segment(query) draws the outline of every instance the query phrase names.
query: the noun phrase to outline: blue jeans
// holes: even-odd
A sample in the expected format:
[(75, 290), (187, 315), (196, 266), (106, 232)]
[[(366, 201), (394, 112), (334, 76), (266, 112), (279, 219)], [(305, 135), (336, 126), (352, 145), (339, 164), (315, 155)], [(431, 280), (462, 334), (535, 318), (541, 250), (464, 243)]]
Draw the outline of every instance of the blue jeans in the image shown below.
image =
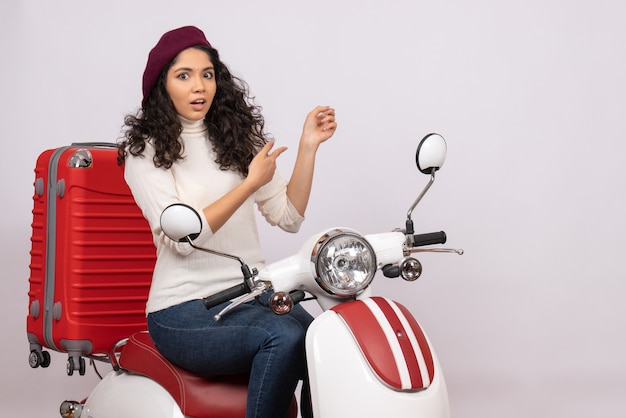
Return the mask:
[[(201, 374), (223, 375), (245, 373), (250, 373), (247, 403), (246, 418), (276, 418), (285, 416), (299, 380), (304, 381), (301, 399), (302, 417), (311, 417), (304, 344), (306, 330), (313, 319), (311, 315), (298, 305), (287, 315), (279, 316), (255, 301), (240, 306), (225, 315), (217, 322), (213, 320), (214, 315), (225, 307), (226, 303), (207, 310), (201, 300), (193, 300), (148, 315), (148, 328), (157, 349), (169, 360), (180, 367)], [(261, 297), (266, 302), (267, 296)]]

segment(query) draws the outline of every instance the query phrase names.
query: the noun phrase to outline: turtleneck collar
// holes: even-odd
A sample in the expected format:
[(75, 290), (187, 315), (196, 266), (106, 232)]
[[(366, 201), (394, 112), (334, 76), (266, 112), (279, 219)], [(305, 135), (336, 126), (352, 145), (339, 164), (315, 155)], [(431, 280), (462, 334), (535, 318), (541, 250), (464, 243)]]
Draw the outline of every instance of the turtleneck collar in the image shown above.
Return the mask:
[(197, 120), (191, 120), (181, 117), (183, 116), (178, 116), (180, 121), (183, 128), (183, 133), (188, 134), (195, 134), (202, 133), (206, 131), (206, 127), (203, 119)]

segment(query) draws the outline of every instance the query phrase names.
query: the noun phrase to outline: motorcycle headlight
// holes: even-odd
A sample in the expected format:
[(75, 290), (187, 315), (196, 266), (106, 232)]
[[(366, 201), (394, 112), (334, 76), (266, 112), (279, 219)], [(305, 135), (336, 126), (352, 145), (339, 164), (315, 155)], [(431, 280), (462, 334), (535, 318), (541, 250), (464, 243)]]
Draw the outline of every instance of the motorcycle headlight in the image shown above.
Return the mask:
[(312, 253), (311, 259), (313, 266), (316, 280), (320, 287), (331, 294), (343, 297), (352, 297), (366, 289), (373, 279), (376, 271), (376, 255), (373, 249), (366, 239), (354, 231), (345, 229), (335, 229), (326, 233), (317, 241)]

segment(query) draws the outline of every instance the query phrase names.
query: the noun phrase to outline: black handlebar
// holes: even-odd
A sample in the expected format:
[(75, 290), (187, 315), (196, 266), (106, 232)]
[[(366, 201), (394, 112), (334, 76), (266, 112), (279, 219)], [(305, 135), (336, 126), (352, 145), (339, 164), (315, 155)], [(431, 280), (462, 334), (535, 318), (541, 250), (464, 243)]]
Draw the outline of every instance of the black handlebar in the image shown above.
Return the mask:
[(237, 285), (215, 294), (207, 297), (202, 300), (206, 308), (209, 309), (222, 303), (243, 295), (251, 291), (245, 283), (240, 283), (242, 284)]
[[(205, 298), (203, 300), (204, 306), (208, 309), (250, 292), (250, 289), (245, 282), (227, 289)], [(438, 244), (444, 244), (448, 238), (443, 230), (438, 232), (419, 234), (413, 234), (413, 240), (412, 247), (417, 247)], [(293, 291), (291, 295), (294, 305), (301, 301), (306, 297), (303, 291)], [(387, 276), (390, 277), (397, 277), (397, 273), (393, 276)]]
[(430, 245), (439, 244), (443, 244), (447, 241), (447, 237), (444, 231), (429, 233), (421, 234), (417, 234), (413, 235), (413, 242), (412, 246), (415, 247)]

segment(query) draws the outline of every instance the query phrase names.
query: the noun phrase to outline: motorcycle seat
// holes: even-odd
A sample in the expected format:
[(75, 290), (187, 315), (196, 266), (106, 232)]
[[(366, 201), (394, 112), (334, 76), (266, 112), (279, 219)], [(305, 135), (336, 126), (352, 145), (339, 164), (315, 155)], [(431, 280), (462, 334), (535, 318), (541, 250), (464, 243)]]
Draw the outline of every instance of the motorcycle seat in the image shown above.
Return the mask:
[[(247, 393), (248, 375), (210, 376), (205, 376), (193, 373), (172, 364), (161, 355), (154, 345), (148, 332), (139, 332), (130, 336), (120, 355), (119, 364), (125, 370), (148, 377), (155, 381), (168, 391), (178, 404), (186, 417), (193, 418), (245, 418)], [(297, 418), (297, 404), (294, 396), (290, 407), (287, 418)]]

